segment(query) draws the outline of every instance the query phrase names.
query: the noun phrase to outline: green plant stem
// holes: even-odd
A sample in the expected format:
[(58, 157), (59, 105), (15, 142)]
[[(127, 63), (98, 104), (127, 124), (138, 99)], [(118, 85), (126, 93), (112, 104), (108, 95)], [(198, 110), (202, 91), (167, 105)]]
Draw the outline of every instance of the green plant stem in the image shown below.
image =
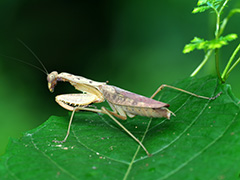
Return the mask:
[(207, 53), (206, 53), (204, 58), (200, 65), (198, 66), (190, 76), (191, 77), (195, 76), (201, 69), (206, 63), (208, 60), (213, 51), (212, 48), (210, 51), (209, 49)]
[(235, 67), (236, 65), (237, 67), (237, 65), (240, 61), (240, 56), (236, 61), (231, 67), (228, 71), (226, 75), (226, 79), (228, 77), (230, 73)]
[(219, 33), (219, 35), (220, 37), (223, 32), (229, 20), (234, 14), (239, 13), (240, 13), (240, 9), (234, 9), (230, 11), (227, 17), (223, 20), (221, 25), (220, 28)]
[(216, 26), (215, 35), (215, 39), (218, 39), (219, 38), (219, 34), (220, 20), (220, 12), (219, 14), (216, 10), (216, 17), (217, 15), (216, 20)]
[[(215, 9), (214, 9), (216, 13), (216, 26), (215, 35), (215, 39), (218, 40), (219, 36), (220, 20), (220, 12), (219, 12)], [(221, 81), (222, 81), (219, 69), (219, 49), (215, 49), (215, 64), (217, 75), (220, 80)]]
[(218, 39), (220, 35), (220, 22), (221, 18), (220, 17), (222, 12), (226, 5), (229, 0), (225, 0), (225, 1), (221, 7), (219, 11), (217, 9), (213, 8), (214, 12), (215, 10), (216, 16), (216, 27), (215, 34), (215, 38)]
[(239, 57), (238, 59), (230, 68), (230, 64), (231, 65), (233, 60), (238, 52), (239, 52), (240, 48), (240, 43), (234, 51), (228, 62), (228, 63), (225, 68), (222, 74), (222, 78), (225, 82), (226, 80), (229, 75), (229, 74), (235, 67), (238, 63), (239, 63), (240, 59)]
[[(220, 34), (224, 31), (220, 29), (220, 23), (221, 17), (220, 17), (222, 12), (226, 5), (229, 0), (225, 0), (225, 1), (221, 7), (219, 11), (218, 11), (215, 9), (214, 9), (216, 13), (216, 24), (215, 39), (218, 40), (220, 36)], [(217, 75), (220, 81), (223, 82), (223, 80), (220, 73), (219, 66), (219, 49), (215, 49), (215, 62)]]
[(220, 81), (223, 82), (223, 80), (222, 80), (219, 68), (219, 49), (215, 49), (215, 64), (217, 75)]
[[(225, 82), (228, 77), (230, 73), (235, 67), (239, 62), (240, 61), (239, 57), (238, 59), (231, 67), (230, 69), (230, 66), (231, 64), (236, 55), (240, 49), (240, 43), (234, 51), (228, 62), (228, 63), (225, 68), (223, 72), (221, 78), (222, 76), (223, 81)], [(227, 18), (224, 19), (222, 25), (220, 29), (220, 33), (221, 35), (228, 21), (232, 16), (233, 15), (236, 13), (240, 13), (240, 9), (235, 9), (231, 10), (227, 17)]]
[(234, 51), (228, 62), (228, 63), (225, 68), (222, 74), (222, 78), (225, 79), (226, 75), (229, 71), (230, 66), (233, 60), (240, 49), (240, 43)]

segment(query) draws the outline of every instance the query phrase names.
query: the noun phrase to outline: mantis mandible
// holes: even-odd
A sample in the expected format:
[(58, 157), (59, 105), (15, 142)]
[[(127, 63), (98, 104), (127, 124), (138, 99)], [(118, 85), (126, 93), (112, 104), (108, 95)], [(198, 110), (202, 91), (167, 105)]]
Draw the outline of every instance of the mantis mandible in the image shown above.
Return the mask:
[[(63, 72), (61, 73), (54, 71), (49, 74), (43, 64), (40, 60), (29, 47), (20, 40), (19, 40), (35, 57), (39, 62), (42, 66), (44, 70), (41, 69), (31, 64), (18, 60), (24, 63), (32, 66), (38, 69), (47, 74), (48, 87), (51, 93), (53, 92), (55, 87), (59, 81), (68, 82), (78, 90), (83, 93), (77, 94), (65, 94), (56, 96), (55, 100), (59, 105), (68, 110), (72, 112), (69, 123), (66, 135), (64, 139), (60, 141), (53, 140), (57, 143), (62, 143), (66, 141), (69, 135), (72, 122), (75, 111), (88, 111), (98, 113), (106, 114), (126, 132), (130, 136), (141, 146), (148, 156), (152, 156), (151, 155), (143, 144), (127, 129), (115, 118), (118, 118), (124, 120), (128, 117), (132, 118), (137, 115), (149, 117), (161, 118), (165, 118), (170, 119), (171, 115), (176, 115), (167, 108), (171, 105), (152, 99), (165, 87), (166, 87), (180, 91), (191, 95), (200, 98), (211, 100), (215, 99), (220, 96), (221, 92), (213, 97), (209, 97), (201, 96), (185, 90), (172, 86), (164, 84), (159, 87), (156, 91), (150, 98), (130, 92), (115, 86), (109, 85), (105, 82), (97, 82), (86, 78), (81, 76), (78, 76)], [(94, 103), (100, 103), (104, 101), (107, 101), (113, 111), (109, 110), (103, 106), (99, 109), (94, 108), (90, 108), (89, 104), (90, 105)]]

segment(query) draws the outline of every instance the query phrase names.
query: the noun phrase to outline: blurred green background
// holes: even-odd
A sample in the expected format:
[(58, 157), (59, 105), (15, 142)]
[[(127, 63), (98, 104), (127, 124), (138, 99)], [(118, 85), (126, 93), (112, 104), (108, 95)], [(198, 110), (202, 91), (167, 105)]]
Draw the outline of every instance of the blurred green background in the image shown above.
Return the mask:
[[(40, 67), (40, 65), (30, 52), (16, 39), (19, 38), (31, 48), (43, 62), (49, 72), (55, 70), (59, 72), (63, 71), (79, 75), (98, 81), (108, 81), (112, 84), (149, 97), (162, 83), (170, 84), (175, 81), (189, 76), (203, 58), (203, 51), (195, 52), (186, 55), (182, 54), (183, 46), (196, 36), (208, 39), (213, 38), (215, 17), (209, 12), (194, 15), (190, 13), (196, 5), (197, 0), (193, 1), (188, 0), (182, 1), (177, 0), (161, 1), (156, 0), (140, 1), (136, 0), (108, 1), (101, 1), (45, 0), (0, 0), (0, 54), (17, 58)], [(67, 115), (67, 111), (58, 106), (53, 99), (57, 94), (76, 91), (70, 85), (62, 83), (58, 85), (53, 95), (47, 89), (46, 75), (36, 69), (5, 57), (0, 57), (0, 154), (4, 153), (9, 137), (20, 137), (21, 133), (39, 126), (52, 115)], [(240, 97), (239, 72), (239, 65), (232, 73), (227, 82), (231, 84), (236, 97)], [(239, 41), (239, 39), (221, 50), (221, 69), (226, 62)], [(240, 33), (239, 15), (235, 15), (230, 21), (225, 33)], [(216, 74), (213, 60), (198, 74), (198, 77), (209, 74)], [(240, 1), (232, 0), (226, 12), (232, 7), (240, 7)]]

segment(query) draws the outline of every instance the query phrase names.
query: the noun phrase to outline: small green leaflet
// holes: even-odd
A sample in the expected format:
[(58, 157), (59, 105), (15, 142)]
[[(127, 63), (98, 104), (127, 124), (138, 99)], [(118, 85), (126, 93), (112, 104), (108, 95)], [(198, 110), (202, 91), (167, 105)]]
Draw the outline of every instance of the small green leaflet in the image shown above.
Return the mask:
[(188, 53), (196, 49), (201, 49), (205, 50), (221, 48), (222, 46), (227, 45), (229, 41), (233, 41), (233, 40), (237, 39), (237, 34), (229, 34), (225, 36), (222, 36), (218, 39), (217, 40), (215, 39), (209, 41), (207, 40), (201, 39), (203, 38), (196, 37), (192, 40), (190, 41), (192, 42), (184, 46), (183, 53)]
[(195, 14), (196, 13), (200, 13), (205, 11), (209, 9), (216, 9), (214, 10), (218, 11), (217, 9), (219, 8), (221, 3), (223, 3), (223, 0), (199, 0), (197, 4), (198, 7), (195, 7), (193, 11), (191, 12)]

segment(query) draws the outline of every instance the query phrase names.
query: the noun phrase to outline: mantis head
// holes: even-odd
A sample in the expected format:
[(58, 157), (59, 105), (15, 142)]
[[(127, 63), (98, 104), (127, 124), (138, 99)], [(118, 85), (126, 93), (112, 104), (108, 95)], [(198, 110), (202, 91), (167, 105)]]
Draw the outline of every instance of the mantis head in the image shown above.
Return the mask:
[(48, 87), (51, 93), (52, 92), (53, 92), (56, 85), (57, 85), (57, 81), (58, 73), (57, 71), (55, 71), (51, 72), (49, 75), (48, 73), (47, 79), (48, 83)]

